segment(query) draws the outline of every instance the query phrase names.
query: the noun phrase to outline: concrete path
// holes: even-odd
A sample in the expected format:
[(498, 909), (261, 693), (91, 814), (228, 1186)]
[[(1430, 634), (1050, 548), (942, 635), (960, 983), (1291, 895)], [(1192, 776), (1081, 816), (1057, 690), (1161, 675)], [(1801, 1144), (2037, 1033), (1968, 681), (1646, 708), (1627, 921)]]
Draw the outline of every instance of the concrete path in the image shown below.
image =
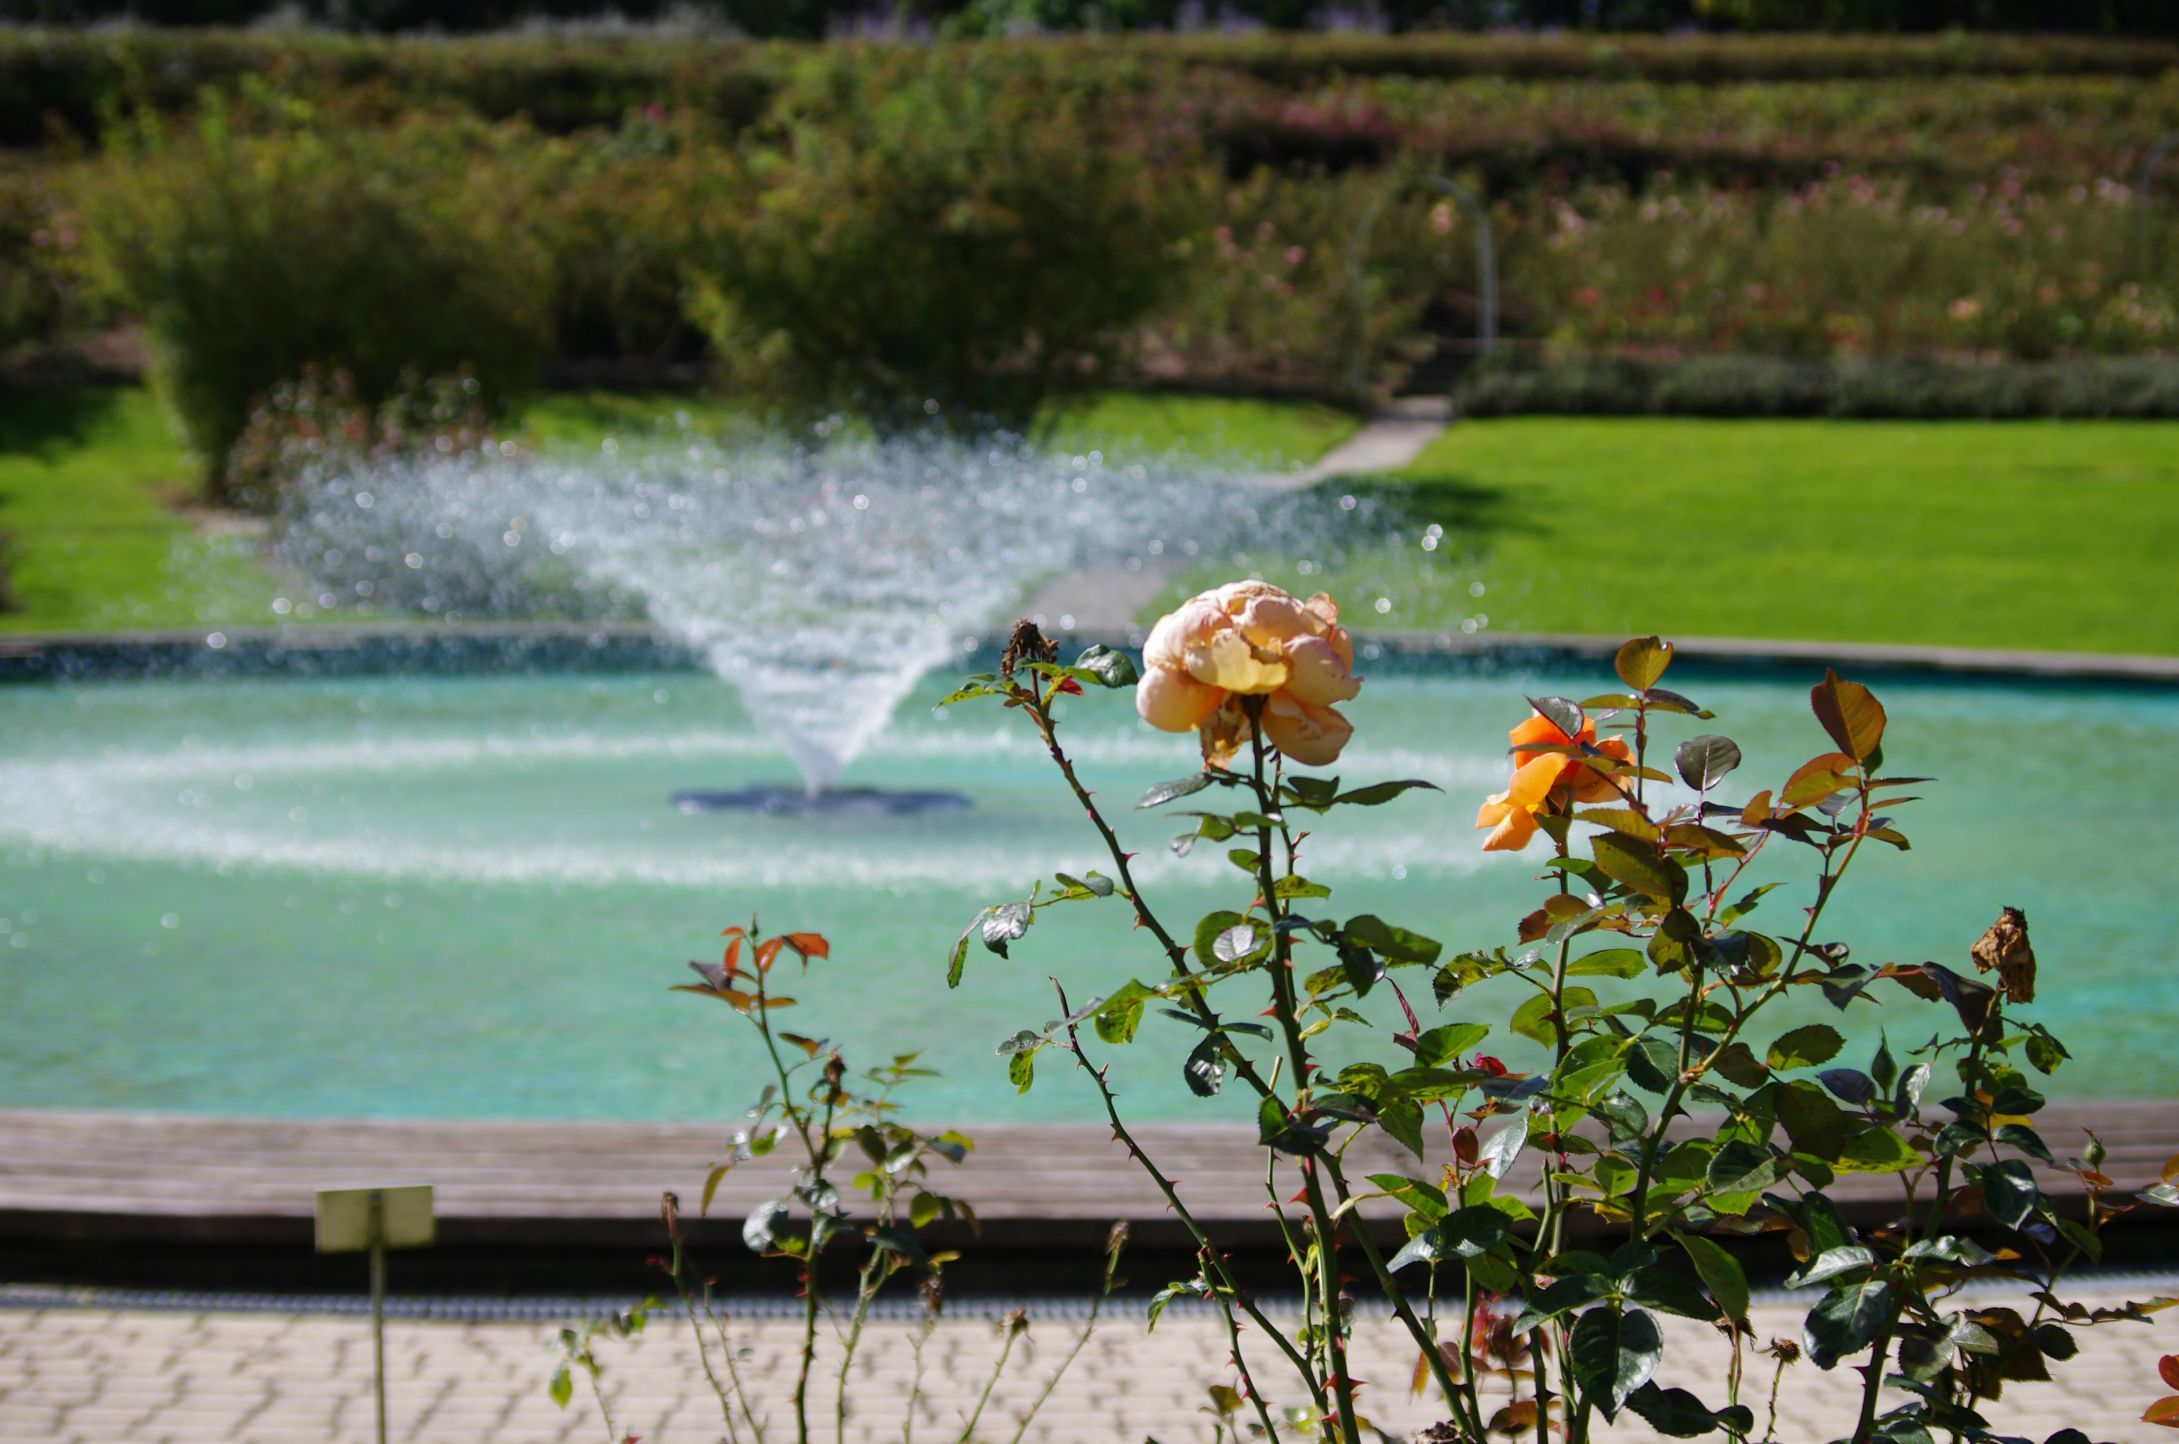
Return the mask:
[[(365, 1444), (372, 1432), (367, 1319), (357, 1316), (55, 1308), (0, 1307), (0, 1440), (92, 1444)], [(390, 1438), (410, 1444), (518, 1444), (610, 1438), (585, 1386), (564, 1411), (545, 1392), (555, 1359), (553, 1323), (389, 1322)], [(1148, 1335), (1136, 1305), (1114, 1306), (1025, 1436), (1061, 1444), (1209, 1441), (1208, 1386), (1233, 1380), (1221, 1325), (1205, 1313), (1173, 1311)], [(1006, 1440), (1082, 1330), (1079, 1307), (1031, 1320), (972, 1437), (962, 1431), (1002, 1344), (1003, 1327), (990, 1310), (948, 1318), (923, 1348), (925, 1396), (915, 1411), (915, 1438)], [(2154, 1324), (2114, 1324), (2078, 1332), (2083, 1352), (2050, 1383), (2011, 1386), (1991, 1414), (2003, 1431), (2039, 1440), (2069, 1424), (2099, 1440), (2136, 1441), (2153, 1432), (2139, 1417), (2161, 1394), (2156, 1357), (2179, 1347), (2179, 1330), (2161, 1313)], [(616, 1428), (652, 1444), (728, 1437), (686, 1325), (664, 1317), (639, 1337), (597, 1345)], [(893, 1317), (869, 1325), (848, 1394), (847, 1440), (904, 1438), (917, 1328)], [(1416, 1355), (1398, 1327), (1381, 1318), (1363, 1324), (1355, 1361), (1369, 1418), (1396, 1439), (1441, 1417), (1406, 1389)], [(777, 1316), (729, 1324), (736, 1367), (772, 1440), (793, 1438), (790, 1398), (798, 1321)], [(1804, 1364), (1786, 1370), (1774, 1438), (1784, 1444), (1817, 1444), (1850, 1431), (1860, 1379), (1846, 1367), (1826, 1375)], [(1668, 1318), (1665, 1384), (1695, 1387), (1706, 1400), (1722, 1403), (1723, 1348), (1708, 1325)], [(1805, 1304), (1759, 1303), (1754, 1312), (1758, 1341), (1797, 1337)], [(1763, 1435), (1772, 1362), (1752, 1356), (1742, 1393)], [(1295, 1404), (1296, 1392), (1257, 1348), (1250, 1358), (1270, 1400)], [(833, 1439), (832, 1376), (819, 1360), (821, 1439)], [(1618, 1444), (1649, 1444), (1658, 1437), (1630, 1419), (1604, 1437)], [(2099, 1287), (2081, 1294), (2089, 1302), (2145, 1297), (2156, 1289)], [(726, 1373), (714, 1339), (711, 1366)]]
[[(1024, 612), (1049, 633), (1081, 632), (1102, 635), (1132, 635), (1136, 617), (1165, 592), (1185, 563), (1178, 560), (1130, 558), (1126, 563), (1101, 564), (1054, 579), (1034, 595)], [(1391, 471), (1407, 465), (1448, 428), (1452, 415), (1449, 396), (1397, 397), (1370, 417), (1356, 432), (1304, 470), (1262, 475), (1252, 480), (1270, 492), (1296, 492), (1334, 477)]]

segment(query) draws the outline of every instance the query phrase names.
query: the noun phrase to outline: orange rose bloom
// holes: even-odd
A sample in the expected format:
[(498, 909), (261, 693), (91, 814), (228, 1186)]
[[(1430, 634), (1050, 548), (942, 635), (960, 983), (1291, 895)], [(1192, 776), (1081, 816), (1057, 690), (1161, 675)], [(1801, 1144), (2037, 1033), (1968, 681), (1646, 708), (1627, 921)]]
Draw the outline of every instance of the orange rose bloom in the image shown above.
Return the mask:
[(1353, 729), (1332, 704), (1354, 698), (1362, 680), (1352, 674), (1353, 646), (1330, 597), (1320, 593), (1303, 602), (1267, 583), (1244, 580), (1200, 594), (1157, 622), (1144, 647), (1144, 666), (1136, 698), (1139, 714), (1154, 727), (1173, 732), (1199, 731), (1206, 765), (1224, 768), (1251, 734), (1240, 696), (1263, 696), (1261, 724), (1265, 737), (1289, 759), (1306, 766), (1327, 765), (1337, 759)]
[(1591, 745), (1601, 754), (1622, 762), (1631, 760), (1631, 749), (1623, 739), (1609, 738), (1597, 743), (1594, 722), (1585, 718), (1577, 736), (1571, 737), (1542, 714), (1534, 714), (1509, 732), (1516, 769), (1506, 791), (1490, 796), (1479, 810), (1477, 827), (1491, 829), (1482, 850), (1518, 850), (1524, 848), (1537, 830), (1537, 815), (1555, 802), (1601, 802), (1622, 796), (1616, 783), (1575, 756), (1540, 749), (1547, 746)]

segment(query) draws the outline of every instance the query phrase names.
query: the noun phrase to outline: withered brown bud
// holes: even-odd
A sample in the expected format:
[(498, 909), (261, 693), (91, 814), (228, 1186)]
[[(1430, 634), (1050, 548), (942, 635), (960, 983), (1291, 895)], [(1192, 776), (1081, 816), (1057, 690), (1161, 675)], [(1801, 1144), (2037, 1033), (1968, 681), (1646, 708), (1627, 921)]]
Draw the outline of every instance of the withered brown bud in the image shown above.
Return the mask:
[(2031, 1003), (2034, 998), (2036, 963), (2029, 937), (2025, 915), (2021, 910), (2006, 906), (1997, 920), (1972, 947), (1971, 956), (1981, 972), (1998, 972), (2001, 987), (2007, 1000), (2016, 1003)]
[(1044, 637), (1034, 621), (1023, 617), (1016, 622), (1009, 637), (1001, 662), (1001, 676), (1008, 681), (1013, 680), (1017, 666), (1025, 663), (1052, 662), (1057, 658), (1057, 646)]

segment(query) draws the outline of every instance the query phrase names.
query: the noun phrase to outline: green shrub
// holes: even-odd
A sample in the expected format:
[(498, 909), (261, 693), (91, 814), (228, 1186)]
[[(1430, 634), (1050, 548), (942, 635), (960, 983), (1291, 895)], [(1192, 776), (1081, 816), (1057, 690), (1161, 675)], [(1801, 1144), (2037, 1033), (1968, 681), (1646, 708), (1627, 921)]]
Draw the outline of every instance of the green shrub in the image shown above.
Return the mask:
[(64, 196), (65, 176), (25, 165), (0, 163), (0, 359), (19, 352), (47, 349), (104, 316), (87, 280), (82, 237)]
[(651, 360), (690, 360), (701, 354), (704, 338), (687, 313), (688, 273), (700, 250), (705, 208), (721, 203), (729, 191), (727, 146), (693, 115), (651, 107), (634, 113), (615, 131), (551, 140), (520, 154), (529, 216), (536, 235), (551, 249), (556, 298), (555, 351), (560, 358), (630, 357)]
[(1455, 285), (1472, 284), (1474, 240), (1449, 205), (1421, 191), (1411, 167), (1397, 166), (1325, 176), (1289, 176), (1262, 169), (1237, 182), (1211, 172), (1200, 176), (1193, 202), (1198, 221), (1178, 249), (1186, 280), (1152, 320), (1144, 360), (1151, 373), (1194, 383), (1352, 399), (1356, 360), (1364, 388), (1397, 375), (1412, 355), (1423, 318)]
[(797, 411), (850, 408), (878, 425), (1025, 423), (1045, 398), (1106, 376), (1129, 331), (1168, 290), (1178, 218), (1159, 188), (1175, 157), (1156, 154), (1121, 109), (1050, 81), (1038, 64), (948, 75), (926, 70), (888, 87), (846, 64), (812, 68), (783, 99), (772, 121), (737, 153), (734, 192), (706, 208), (708, 240), (699, 273), (702, 318), (723, 366), (739, 386)]
[(529, 384), (551, 340), (551, 275), (547, 253), (528, 233), (497, 151), (507, 138), (499, 132), (418, 116), (388, 130), (316, 122), (300, 114), (267, 131), (247, 132), (214, 106), (192, 132), (173, 136), (150, 124), (113, 150), (109, 170), (87, 200), (87, 220), (96, 257), (149, 334), (157, 381), (219, 496), (224, 459), (249, 418), (254, 398), (313, 365), (348, 372), (366, 405), (387, 399), (409, 372), (473, 374), (488, 405), (501, 405)]
[[(320, 101), (357, 88), (371, 88), (402, 105), (456, 104), (493, 120), (523, 116), (550, 132), (614, 124), (631, 109), (655, 101), (692, 106), (733, 124), (751, 123), (809, 48), (719, 40), (494, 36), (432, 42), (312, 34), (131, 28), (78, 31), (0, 28), (0, 145), (35, 146), (55, 123), (90, 136), (110, 113), (139, 105), (168, 112), (191, 110), (205, 86), (231, 85), (247, 76), (278, 75), (296, 94)], [(1350, 34), (1071, 38), (1028, 43), (1065, 61), (1054, 81), (1145, 66), (1251, 80), (1285, 92), (1377, 78), (1573, 82), (1585, 88), (1555, 97), (1589, 113), (1627, 93), (1630, 135), (1703, 134), (1673, 119), (1646, 128), (1640, 123), (1660, 86), (1985, 77), (2108, 77), (2150, 80), (2179, 66), (2179, 45), (2161, 41), (2004, 35), (1780, 37), (1406, 34)], [(1021, 0), (1039, 25), (1078, 15), (1084, 28), (1164, 23), (1165, 0)], [(942, 70), (961, 64), (955, 48), (858, 44), (827, 47), (879, 67), (908, 63)], [(1840, 109), (1886, 109), (1973, 88), (1927, 84), (1913, 87), (1861, 87)], [(917, 9), (940, 19), (965, 7), (943, 0)], [(2135, 84), (2140, 103), (2153, 104), (2164, 87)], [(1805, 131), (1788, 126), (1776, 133), (1785, 150)], [(993, 0), (991, 13), (1004, 18), (1022, 9)]]
[(1542, 364), (1518, 361), (1471, 370), (1454, 389), (1457, 407), (1471, 417), (1535, 414), (1894, 419), (2007, 419), (2046, 418), (2179, 419), (2179, 360), (2156, 358), (2088, 358), (2074, 361), (1953, 364), (1924, 360), (1834, 362), (1765, 357), (1709, 356), (1674, 362), (1591, 357)]

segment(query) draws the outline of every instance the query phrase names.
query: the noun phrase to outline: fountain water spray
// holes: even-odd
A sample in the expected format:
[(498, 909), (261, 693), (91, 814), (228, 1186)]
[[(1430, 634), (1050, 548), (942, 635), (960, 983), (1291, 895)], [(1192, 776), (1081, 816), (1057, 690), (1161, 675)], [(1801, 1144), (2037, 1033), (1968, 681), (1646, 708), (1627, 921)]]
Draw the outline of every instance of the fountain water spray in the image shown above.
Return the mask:
[(294, 487), (276, 552), (318, 592), (388, 610), (465, 618), (646, 616), (730, 683), (800, 771), (808, 794), (826, 793), (926, 672), (1001, 625), (1034, 585), (1088, 565), (1169, 565), (1176, 556), (1229, 556), (1237, 544), (1274, 547), (1300, 510), (1321, 521), (1325, 508), (1271, 495), (1237, 474), (1170, 459), (1121, 464), (1097, 455), (1050, 454), (1013, 437), (967, 442), (943, 437), (721, 442), (672, 435), (637, 444), (611, 442), (587, 458), (473, 455), (403, 459), (325, 469)]

